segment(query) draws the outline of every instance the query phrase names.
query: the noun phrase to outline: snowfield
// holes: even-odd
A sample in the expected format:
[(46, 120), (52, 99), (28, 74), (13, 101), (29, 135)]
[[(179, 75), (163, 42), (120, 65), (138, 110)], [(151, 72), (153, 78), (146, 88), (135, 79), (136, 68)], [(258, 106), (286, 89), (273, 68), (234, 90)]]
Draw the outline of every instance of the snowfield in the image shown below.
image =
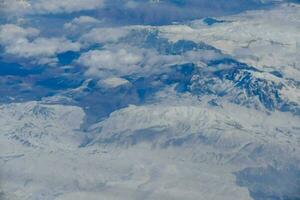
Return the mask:
[[(45, 75), (20, 75), (20, 84), (12, 74), (1, 76), (2, 92), (18, 89), (25, 99), (1, 103), (0, 108), (0, 200), (177, 200), (300, 200), (300, 5), (295, 3), (283, 3), (269, 9), (250, 11), (224, 17), (200, 19), (188, 22), (161, 26), (132, 26), (108, 28), (92, 28), (88, 25), (102, 22), (88, 17), (76, 18), (65, 24), (65, 28), (76, 32), (80, 27), (88, 32), (81, 36), (72, 35), (72, 42), (65, 38), (61, 41), (83, 51), (78, 55), (69, 53), (73, 60), (57, 69), (56, 46), (50, 54), (41, 53), (42, 57), (29, 56), (33, 64), (48, 63), (46, 81), (41, 80)], [(8, 40), (0, 39), (1, 48), (8, 54), (22, 60), (21, 49), (15, 56), (10, 50), (20, 42), (43, 52), (47, 46), (39, 47), (38, 30), (8, 25), (0, 25), (0, 35)], [(36, 100), (28, 100), (27, 91), (44, 94), (41, 88), (47, 88), (47, 94)], [(11, 38), (9, 33), (13, 32), (18, 39)], [(102, 6), (102, 1), (94, 1), (97, 6)], [(13, 99), (10, 92), (7, 99)]]

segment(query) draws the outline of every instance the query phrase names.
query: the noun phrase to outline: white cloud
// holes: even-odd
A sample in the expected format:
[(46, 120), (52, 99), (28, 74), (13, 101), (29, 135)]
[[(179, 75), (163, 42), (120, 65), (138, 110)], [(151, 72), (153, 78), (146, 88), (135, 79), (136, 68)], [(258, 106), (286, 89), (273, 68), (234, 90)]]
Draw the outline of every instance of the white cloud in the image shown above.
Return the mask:
[(80, 64), (86, 67), (86, 71), (85, 75), (91, 77), (98, 78), (102, 79), (103, 78), (128, 75), (133, 74), (138, 74), (149, 75), (155, 73), (161, 73), (166, 70), (168, 70), (168, 66), (185, 62), (185, 59), (189, 57), (185, 55), (181, 56), (177, 55), (161, 55), (156, 51), (152, 49), (147, 49), (130, 46), (122, 44), (124, 45), (113, 45), (103, 50), (93, 50), (83, 54), (81, 56), (77, 61)]
[[(124, 44), (105, 44), (105, 45), (103, 50), (92, 50), (85, 53), (81, 55), (77, 62), (78, 63), (86, 68), (85, 75), (89, 77), (99, 78), (101, 79), (113, 76), (113, 77), (118, 76), (116, 77), (127, 75), (136, 74), (145, 75), (147, 76), (151, 74), (162, 73), (170, 69), (169, 66), (176, 65), (174, 64), (188, 63), (192, 62), (201, 66), (205, 65), (208, 60), (217, 59), (225, 57), (214, 51), (207, 50), (197, 51), (189, 51), (181, 55), (166, 55), (160, 54), (154, 49), (139, 48), (137, 47)], [(117, 29), (114, 30), (117, 32)]]
[(87, 67), (86, 75), (91, 76), (99, 76), (101, 77), (107, 75), (107, 71), (109, 71), (113, 74), (120, 74), (118, 75), (124, 74), (131, 73), (137, 70), (144, 59), (142, 53), (134, 53), (129, 51), (125, 49), (120, 49), (118, 50), (98, 50), (90, 51), (84, 54), (79, 58), (78, 62)]
[(102, 80), (98, 82), (98, 85), (103, 86), (105, 86), (107, 88), (114, 88), (124, 85), (130, 84), (131, 83), (127, 80), (122, 78), (116, 77), (112, 77), (110, 78), (109, 78)]
[(211, 1), (205, 0), (120, 0), (118, 1), (106, 0), (105, 8), (99, 12), (108, 19), (119, 23), (140, 24), (169, 24), (173, 22), (184, 21), (201, 18), (209, 16), (221, 16), (231, 13), (237, 13), (246, 10), (263, 7), (267, 3), (271, 4), (278, 1), (276, 0), (209, 0)]
[(45, 57), (53, 56), (57, 53), (61, 53), (70, 50), (76, 50), (76, 52), (80, 48), (78, 43), (73, 43), (63, 38), (38, 38), (30, 42), (28, 40), (24, 40), (24, 42), (17, 43), (12, 45), (7, 48), (7, 53), (18, 55), (25, 58), (30, 57), (47, 56)]
[(92, 26), (101, 22), (101, 21), (95, 18), (88, 16), (82, 16), (74, 18), (71, 22), (64, 24), (64, 28), (70, 30), (76, 30), (74, 29), (78, 28), (82, 29), (82, 26), (88, 25), (92, 25)]
[(10, 16), (13, 15), (36, 14), (53, 14), (66, 13), (70, 13), (88, 10), (91, 10), (103, 7), (104, 5), (104, 0), (21, 0), (23, 1), (17, 0), (2, 0), (2, 4), (0, 10), (2, 12)]
[(81, 37), (81, 41), (85, 43), (100, 43), (113, 42), (117, 42), (120, 38), (124, 37), (128, 34), (130, 30), (126, 28), (94, 28), (89, 32), (85, 34)]
[(7, 54), (22, 58), (33, 58), (36, 62), (44, 64), (51, 61), (51, 62), (55, 60), (55, 54), (71, 50), (76, 51), (80, 50), (80, 44), (76, 42), (72, 42), (64, 38), (51, 38), (39, 37), (39, 30), (32, 28), (24, 28), (11, 24), (7, 24), (0, 26), (0, 44), (4, 46), (5, 52)]
[(39, 35), (39, 30), (34, 28), (23, 28), (13, 24), (8, 24), (0, 26), (0, 40), (1, 44), (8, 44), (13, 42), (17, 42), (16, 40), (20, 39), (25, 38), (35, 37)]
[(31, 6), (28, 1), (10, 0), (3, 0), (1, 1), (0, 2), (0, 13), (3, 14), (10, 16), (17, 16), (25, 14), (29, 12)]
[(32, 14), (56, 14), (71, 13), (83, 11), (93, 10), (100, 16), (111, 22), (131, 24), (168, 24), (175, 21), (183, 21), (201, 18), (208, 16), (219, 16), (231, 13), (237, 13), (242, 11), (261, 7), (268, 3), (268, 4), (277, 3), (278, 0), (211, 0), (162, 0), (160, 1), (144, 0), (65, 0), (2, 0), (2, 5), (0, 7), (0, 12), (2, 12), (9, 16)]
[(104, 4), (104, 0), (54, 0), (38, 0), (34, 1), (30, 1), (32, 2), (32, 6), (35, 12), (38, 13), (55, 13), (53, 14), (60, 13), (70, 13), (85, 10), (91, 10), (102, 7)]

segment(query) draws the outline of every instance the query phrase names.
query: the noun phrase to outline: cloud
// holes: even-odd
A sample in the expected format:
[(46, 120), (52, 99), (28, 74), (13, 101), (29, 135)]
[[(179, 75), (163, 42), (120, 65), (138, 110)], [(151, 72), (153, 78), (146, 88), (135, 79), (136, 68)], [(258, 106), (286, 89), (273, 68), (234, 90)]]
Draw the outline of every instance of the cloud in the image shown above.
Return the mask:
[(91, 76), (101, 76), (99, 77), (107, 76), (107, 74), (114, 74), (123, 75), (128, 73), (132, 73), (135, 71), (137, 71), (144, 58), (142, 54), (140, 53), (129, 51), (125, 49), (120, 49), (118, 50), (95, 50), (85, 53), (79, 58), (78, 62), (87, 67), (86, 75)]
[(121, 28), (123, 27), (119, 28), (95, 28), (93, 29), (89, 32), (83, 35), (80, 40), (84, 43), (93, 44), (105, 43), (110, 42), (117, 42), (120, 38), (124, 37), (128, 34), (130, 30), (125, 28)]
[(82, 29), (83, 27), (81, 26), (93, 26), (101, 22), (101, 21), (95, 18), (88, 16), (81, 16), (74, 18), (72, 21), (64, 24), (64, 28), (72, 31), (73, 30), (77, 29), (78, 28)]
[(0, 26), (0, 40), (1, 44), (5, 44), (8, 45), (13, 42), (16, 42), (16, 40), (21, 39), (33, 37), (35, 37), (39, 35), (39, 30), (34, 28), (23, 28), (13, 24), (8, 24)]
[(153, 49), (149, 49), (139, 48), (123, 44), (121, 45), (114, 45), (103, 50), (92, 50), (88, 52), (81, 55), (77, 62), (79, 64), (86, 68), (85, 75), (92, 78), (101, 79), (109, 77), (119, 77), (127, 75), (132, 75), (134, 74), (139, 75), (148, 76), (155, 73), (162, 73), (169, 68), (165, 67), (177, 63), (184, 62), (184, 57), (176, 55), (162, 55)]
[[(105, 19), (108, 23), (121, 24), (156, 24), (154, 25), (168, 24), (175, 21), (183, 21), (196, 19), (209, 16), (217, 16), (235, 13), (246, 10), (260, 8), (278, 2), (278, 0), (209, 0), (163, 0), (159, 1), (149, 0), (26, 0), (2, 0), (0, 11), (9, 16), (31, 14), (29, 15), (62, 14), (79, 13), (83, 11), (93, 11), (92, 14), (98, 18)], [(280, 0), (280, 2), (285, 0)]]
[(109, 78), (99, 81), (100, 82), (96, 83), (102, 87), (105, 86), (103, 87), (110, 88), (115, 88), (120, 86), (129, 85), (130, 85), (130, 82), (127, 80), (122, 78), (116, 77), (112, 77), (110, 78)]
[(32, 59), (41, 64), (46, 64), (53, 60), (56, 54), (72, 50), (72, 51), (76, 51), (80, 50), (80, 43), (70, 41), (63, 37), (59, 38), (53, 37), (51, 38), (39, 37), (39, 30), (32, 28), (24, 28), (11, 24), (8, 24), (0, 26), (0, 44), (4, 47), (5, 53), (16, 57), (23, 58), (28, 58)]
[(7, 53), (18, 55), (24, 57), (33, 57), (44, 56), (49, 57), (55, 55), (56, 53), (60, 53), (71, 50), (77, 51), (81, 48), (80, 47), (78, 43), (73, 43), (64, 38), (38, 38), (30, 42), (26, 41), (16, 44), (13, 47), (12, 45), (7, 48)]
[(14, 15), (35, 14), (51, 14), (70, 13), (96, 9), (100, 8), (104, 6), (104, 0), (21, 0), (2, 0), (1, 4), (1, 8), (0, 11), (7, 14), (8, 15)]
[(168, 24), (172, 22), (190, 20), (210, 16), (217, 16), (235, 13), (246, 10), (259, 8), (276, 1), (276, 0), (265, 1), (261, 0), (209, 0), (165, 0), (161, 1), (147, 0), (120, 0), (110, 1), (106, 0), (105, 9), (99, 11), (99, 16), (118, 23), (143, 24), (153, 24), (155, 25)]
[(30, 4), (26, 1), (12, 0), (3, 0), (1, 1), (0, 2), (0, 13), (3, 15), (0, 17), (4, 17), (4, 14), (8, 16), (18, 16), (22, 15), (27, 14), (30, 8)]
[(84, 52), (76, 62), (81, 65), (85, 68), (85, 75), (97, 79), (103, 79), (109, 77), (120, 77), (128, 75), (134, 75), (149, 76), (157, 73), (161, 74), (169, 70), (169, 66), (182, 63), (190, 63), (192, 62), (201, 66), (209, 60), (213, 59), (217, 59), (223, 57), (219, 53), (212, 51), (200, 50), (202, 51), (189, 51), (181, 55), (166, 55), (160, 54), (157, 50), (150, 48), (149, 49), (132, 46), (125, 44), (112, 44), (104, 47), (104, 49), (98, 50), (91, 50), (85, 53)]
[(104, 3), (104, 0), (53, 0), (37, 0), (35, 1), (31, 1), (32, 3), (31, 4), (36, 14), (37, 13), (51, 13), (55, 14), (60, 13), (69, 13), (81, 11), (86, 10), (92, 10), (103, 7)]

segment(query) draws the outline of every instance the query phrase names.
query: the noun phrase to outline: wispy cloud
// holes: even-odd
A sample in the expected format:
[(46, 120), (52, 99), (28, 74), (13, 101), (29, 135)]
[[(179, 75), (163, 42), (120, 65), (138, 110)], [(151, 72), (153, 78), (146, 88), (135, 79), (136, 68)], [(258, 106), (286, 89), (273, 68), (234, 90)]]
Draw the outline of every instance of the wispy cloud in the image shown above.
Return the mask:
[(216, 16), (234, 13), (245, 10), (259, 8), (282, 0), (209, 0), (211, 1), (203, 0), (127, 0), (84, 0), (86, 1), (78, 0), (26, 0), (2, 0), (1, 12), (6, 13), (7, 16), (30, 14), (30, 15), (61, 14), (79, 13), (85, 11), (91, 11), (93, 15), (100, 19), (104, 19), (110, 23), (119, 24), (166, 24), (177, 21), (189, 20), (209, 16)]
[(58, 0), (2, 0), (1, 5), (1, 10), (2, 12), (7, 14), (8, 15), (13, 15), (36, 14), (52, 14), (69, 13), (82, 11), (87, 10), (92, 10), (103, 7), (104, 5), (104, 0), (63, 0), (64, 1)]

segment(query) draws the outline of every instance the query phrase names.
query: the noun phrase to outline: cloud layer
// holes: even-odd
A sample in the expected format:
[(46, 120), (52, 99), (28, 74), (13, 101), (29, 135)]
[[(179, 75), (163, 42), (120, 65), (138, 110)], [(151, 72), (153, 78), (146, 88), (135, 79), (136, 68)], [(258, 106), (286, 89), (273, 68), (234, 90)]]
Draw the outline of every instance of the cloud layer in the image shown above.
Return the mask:
[(1, 11), (2, 12), (9, 16), (15, 15), (20, 16), (28, 14), (32, 15), (61, 14), (79, 13), (85, 11), (90, 11), (98, 18), (104, 19), (110, 23), (119, 24), (156, 24), (154, 25), (167, 24), (176, 21), (181, 21), (194, 19), (209, 16), (217, 16), (239, 12), (244, 10), (260, 8), (278, 1), (279, 0), (213, 0), (209, 1), (205, 0), (165, 0), (161, 1), (157, 0), (88, 0), (83, 1), (79, 0), (27, 0), (22, 1), (18, 0), (2, 0)]
[(1, 5), (1, 10), (2, 12), (7, 14), (8, 15), (13, 15), (36, 14), (52, 14), (69, 13), (82, 11), (87, 10), (91, 10), (103, 7), (104, 5), (104, 0), (63, 0), (64, 1), (58, 0), (2, 0)]
[(47, 64), (55, 62), (55, 56), (56, 54), (68, 51), (77, 51), (81, 48), (79, 43), (70, 41), (65, 38), (61, 37), (57, 37), (47, 38), (39, 36), (40, 33), (38, 29), (32, 28), (23, 28), (19, 26), (12, 24), (6, 24), (1, 26), (0, 27), (0, 45), (3, 46), (6, 54), (21, 58), (29, 58), (40, 64)]

